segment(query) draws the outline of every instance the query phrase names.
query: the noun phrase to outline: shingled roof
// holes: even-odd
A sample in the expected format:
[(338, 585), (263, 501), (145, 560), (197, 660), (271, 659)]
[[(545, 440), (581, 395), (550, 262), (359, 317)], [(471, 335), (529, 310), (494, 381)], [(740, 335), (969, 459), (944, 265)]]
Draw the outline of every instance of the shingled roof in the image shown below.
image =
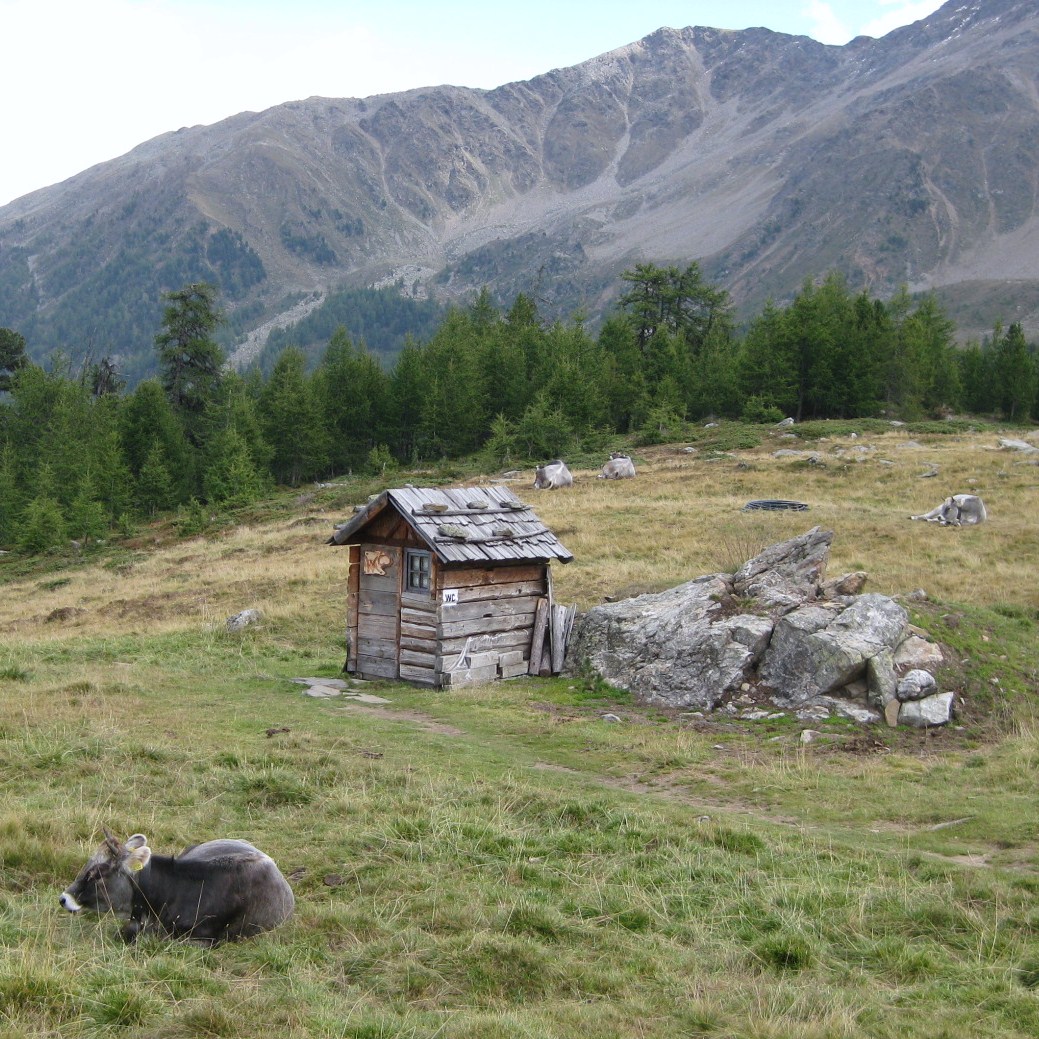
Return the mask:
[(336, 529), (328, 544), (343, 545), (355, 540), (357, 535), (388, 506), (397, 510), (443, 563), (519, 562), (557, 560), (567, 564), (574, 558), (529, 507), (504, 486), (473, 488), (419, 488), (409, 487), (384, 490), (350, 521)]

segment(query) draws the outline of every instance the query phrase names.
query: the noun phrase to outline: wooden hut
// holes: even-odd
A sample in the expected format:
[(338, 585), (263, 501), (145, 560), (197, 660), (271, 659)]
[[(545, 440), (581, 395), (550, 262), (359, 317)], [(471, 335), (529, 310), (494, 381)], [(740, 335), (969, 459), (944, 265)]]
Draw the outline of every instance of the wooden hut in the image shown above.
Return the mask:
[[(532, 673), (553, 673), (561, 668), (566, 631), (573, 614), (561, 615), (552, 600), (551, 562), (570, 562), (573, 557), (538, 517), (505, 486), (481, 488), (405, 488), (385, 490), (348, 522), (338, 528), (327, 543), (349, 548), (349, 561), (346, 671), (366, 677), (400, 679), (436, 687), (449, 687)], [(553, 619), (557, 633), (552, 643)]]

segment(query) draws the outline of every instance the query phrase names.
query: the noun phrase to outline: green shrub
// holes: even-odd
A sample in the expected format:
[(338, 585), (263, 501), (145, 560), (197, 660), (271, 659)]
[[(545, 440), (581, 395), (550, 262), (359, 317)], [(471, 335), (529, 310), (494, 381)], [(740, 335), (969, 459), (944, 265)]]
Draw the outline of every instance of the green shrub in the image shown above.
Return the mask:
[(741, 417), (744, 422), (756, 424), (776, 424), (785, 418), (783, 413), (770, 399), (752, 395), (744, 404)]

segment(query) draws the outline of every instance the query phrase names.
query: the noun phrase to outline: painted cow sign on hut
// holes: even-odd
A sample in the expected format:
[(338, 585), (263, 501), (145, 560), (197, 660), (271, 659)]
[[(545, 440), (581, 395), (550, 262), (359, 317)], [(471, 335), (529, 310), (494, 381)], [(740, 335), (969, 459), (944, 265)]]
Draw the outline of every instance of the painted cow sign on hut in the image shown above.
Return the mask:
[(349, 547), (347, 671), (363, 676), (405, 680), (441, 688), (559, 670), (572, 613), (552, 603), (551, 562), (569, 563), (573, 557), (527, 505), (517, 499), (507, 487), (484, 488), (402, 488), (383, 491), (349, 522), (337, 528), (328, 544)]

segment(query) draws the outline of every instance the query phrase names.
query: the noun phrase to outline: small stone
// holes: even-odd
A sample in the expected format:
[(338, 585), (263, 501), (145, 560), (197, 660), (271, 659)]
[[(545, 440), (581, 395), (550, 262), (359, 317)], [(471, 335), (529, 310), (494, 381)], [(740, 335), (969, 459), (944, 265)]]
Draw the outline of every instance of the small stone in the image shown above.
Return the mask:
[(895, 728), (898, 724), (901, 707), (901, 702), (896, 699), (891, 699), (884, 707), (884, 713), (885, 721), (888, 727)]
[(262, 612), (256, 609), (247, 609), (227, 618), (225, 627), (228, 632), (236, 632), (242, 630), (248, 626), (259, 622), (262, 618)]
[(622, 719), (618, 715), (611, 713), (607, 713), (602, 716), (602, 720), (607, 722), (614, 723), (619, 723)]
[(937, 684), (935, 678), (930, 672), (920, 669), (912, 669), (898, 682), (897, 693), (898, 699), (903, 702), (920, 700), (933, 694), (937, 689)]
[(806, 729), (801, 731), (799, 739), (802, 744), (807, 744), (812, 742), (822, 734), (818, 730)]
[(934, 727), (948, 724), (951, 720), (955, 693), (946, 692), (915, 701), (903, 703), (899, 713), (899, 723), (918, 728)]
[(343, 695), (341, 690), (329, 686), (317, 685), (313, 685), (308, 687), (303, 691), (303, 695), (313, 698), (334, 698)]

